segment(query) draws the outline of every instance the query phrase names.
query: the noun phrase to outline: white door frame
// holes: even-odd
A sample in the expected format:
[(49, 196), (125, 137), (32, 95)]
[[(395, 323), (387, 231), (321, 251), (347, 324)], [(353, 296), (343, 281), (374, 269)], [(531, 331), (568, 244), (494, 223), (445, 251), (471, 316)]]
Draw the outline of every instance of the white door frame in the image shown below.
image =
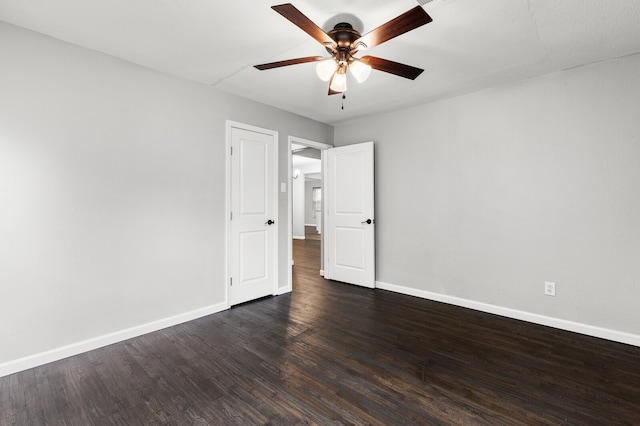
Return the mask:
[[(281, 289), (280, 293), (292, 292), (292, 279), (293, 257), (293, 226), (292, 222), (293, 214), (293, 204), (292, 189), (291, 185), (293, 173), (292, 168), (292, 154), (291, 147), (292, 143), (303, 145), (312, 148), (318, 149), (321, 151), (322, 173), (324, 176), (324, 151), (334, 147), (331, 145), (294, 136), (288, 136), (288, 152), (287, 163), (288, 175), (287, 179), (288, 195), (288, 220), (287, 224), (288, 230), (287, 236), (288, 238), (288, 252), (287, 256), (288, 260), (288, 270), (287, 287)], [(323, 269), (323, 265), (321, 265), (321, 269)]]
[[(274, 217), (279, 221), (278, 210), (278, 147), (279, 143), (278, 132), (273, 130), (254, 126), (229, 120), (226, 120), (226, 152), (225, 156), (226, 160), (225, 207), (225, 299), (226, 310), (230, 308), (229, 291), (230, 283), (231, 223), (231, 183), (232, 163), (231, 148), (232, 144), (231, 133), (232, 128), (237, 128), (249, 131), (272, 135), (275, 141), (274, 146), (274, 167), (275, 169), (273, 185), (274, 190), (273, 195)], [(272, 294), (274, 295), (278, 294), (278, 270), (279, 266), (278, 257), (279, 248), (278, 243), (278, 231), (272, 241), (274, 242), (272, 248), (274, 255), (273, 265), (274, 277), (274, 286)]]

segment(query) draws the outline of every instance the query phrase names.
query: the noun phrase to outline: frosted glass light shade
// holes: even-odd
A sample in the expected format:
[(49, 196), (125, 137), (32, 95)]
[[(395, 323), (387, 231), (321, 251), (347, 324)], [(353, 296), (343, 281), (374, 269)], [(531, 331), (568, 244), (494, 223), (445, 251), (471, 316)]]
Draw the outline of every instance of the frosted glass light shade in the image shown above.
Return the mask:
[(371, 66), (367, 65), (357, 60), (350, 64), (349, 68), (351, 72), (358, 82), (361, 83), (367, 80), (371, 72)]
[(331, 90), (332, 90), (336, 92), (345, 92), (347, 89), (346, 80), (346, 76), (345, 72), (341, 73), (337, 71), (334, 76), (330, 86)]
[(337, 68), (337, 62), (333, 59), (328, 59), (319, 62), (316, 66), (316, 72), (319, 78), (323, 81), (329, 81), (331, 77), (335, 72)]

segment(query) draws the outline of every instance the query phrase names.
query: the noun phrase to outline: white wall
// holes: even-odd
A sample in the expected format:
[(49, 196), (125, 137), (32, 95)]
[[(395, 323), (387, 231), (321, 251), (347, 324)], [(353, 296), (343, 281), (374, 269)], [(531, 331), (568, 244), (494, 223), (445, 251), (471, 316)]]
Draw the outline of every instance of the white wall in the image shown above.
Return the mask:
[(305, 207), (304, 203), (305, 197), (305, 178), (304, 173), (301, 173), (297, 179), (293, 179), (292, 186), (292, 211), (293, 209), (292, 232), (293, 238), (298, 239), (305, 239), (305, 233), (304, 223), (305, 215)]
[[(287, 182), (287, 138), (290, 134), (332, 144), (332, 127), (209, 88), (162, 74), (104, 55), (0, 22), (0, 257), (0, 375), (49, 359), (140, 332), (161, 325), (219, 310), (225, 304), (225, 120), (232, 120), (279, 131), (279, 182)], [(287, 286), (287, 228), (279, 226), (281, 288)], [(279, 223), (287, 223), (287, 193), (279, 193)]]
[[(335, 127), (336, 146), (371, 140), (376, 142), (376, 181), (377, 277), (381, 286), (428, 297), (488, 308), (499, 307), (498, 312), (571, 328), (640, 345), (640, 113), (639, 55), (587, 66), (387, 114), (378, 115)], [(543, 295), (543, 282), (552, 280), (558, 285), (556, 298)]]
[(305, 225), (317, 225), (318, 221), (321, 217), (314, 217), (313, 187), (317, 187), (322, 188), (322, 181), (319, 179), (313, 179), (309, 178), (305, 180), (305, 203), (304, 207), (305, 219)]

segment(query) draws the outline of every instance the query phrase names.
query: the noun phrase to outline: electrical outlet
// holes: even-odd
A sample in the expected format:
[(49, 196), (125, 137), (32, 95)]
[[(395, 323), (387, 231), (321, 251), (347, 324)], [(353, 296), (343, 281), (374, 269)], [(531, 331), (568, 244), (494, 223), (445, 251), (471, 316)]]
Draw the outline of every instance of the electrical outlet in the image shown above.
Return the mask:
[(545, 282), (544, 287), (544, 293), (545, 295), (554, 296), (556, 295), (556, 284), (552, 282)]

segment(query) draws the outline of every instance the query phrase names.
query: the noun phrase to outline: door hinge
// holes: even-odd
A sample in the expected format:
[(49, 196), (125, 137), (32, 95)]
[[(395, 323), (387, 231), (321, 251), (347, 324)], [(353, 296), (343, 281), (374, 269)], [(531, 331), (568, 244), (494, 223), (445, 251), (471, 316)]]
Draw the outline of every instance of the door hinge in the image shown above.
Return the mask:
[(231, 145), (230, 150), (230, 155), (233, 155), (233, 148)]
[(230, 212), (230, 220), (233, 220), (233, 212)]
[(230, 286), (234, 285), (233, 284), (232, 277), (230, 277)]

